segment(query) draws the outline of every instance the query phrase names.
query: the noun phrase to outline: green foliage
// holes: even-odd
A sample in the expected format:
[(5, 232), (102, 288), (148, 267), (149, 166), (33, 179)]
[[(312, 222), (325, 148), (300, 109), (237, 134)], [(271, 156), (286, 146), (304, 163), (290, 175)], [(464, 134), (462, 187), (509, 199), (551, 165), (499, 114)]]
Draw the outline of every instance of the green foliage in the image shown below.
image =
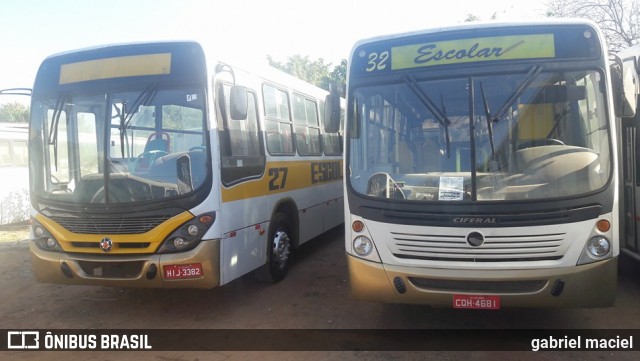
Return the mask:
[(330, 84), (340, 89), (345, 89), (346, 79), (347, 62), (344, 58), (339, 65), (330, 70), (331, 63), (326, 64), (323, 58), (318, 59), (313, 61), (307, 56), (296, 55), (289, 57), (287, 63), (278, 62), (269, 55), (267, 57), (270, 66), (274, 67), (324, 89), (329, 90)]
[(6, 104), (0, 105), (0, 122), (19, 123), (28, 123), (29, 117), (29, 107), (26, 106), (18, 102), (11, 102)]

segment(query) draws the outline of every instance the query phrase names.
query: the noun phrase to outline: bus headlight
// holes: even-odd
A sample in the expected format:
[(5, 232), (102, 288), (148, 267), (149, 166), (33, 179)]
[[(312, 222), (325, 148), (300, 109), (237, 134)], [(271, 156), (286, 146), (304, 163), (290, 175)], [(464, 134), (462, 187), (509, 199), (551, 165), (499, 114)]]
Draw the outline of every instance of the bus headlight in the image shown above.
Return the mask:
[(610, 240), (603, 236), (599, 235), (591, 238), (587, 241), (585, 245), (581, 255), (576, 265), (581, 265), (595, 262), (610, 258), (613, 256), (612, 247)]
[(207, 213), (194, 218), (191, 220), (183, 224), (168, 236), (158, 250), (158, 253), (171, 253), (187, 251), (194, 248), (199, 244), (207, 230), (211, 227), (215, 220), (215, 213)]
[(32, 226), (33, 240), (37, 247), (45, 251), (54, 251), (58, 252), (63, 250), (57, 240), (40, 224), (34, 221)]
[(367, 237), (365, 236), (357, 236), (353, 241), (353, 248), (356, 254), (362, 257), (365, 257), (372, 253), (373, 247), (372, 241)]
[(597, 258), (601, 258), (608, 254), (611, 248), (609, 240), (606, 238), (601, 236), (597, 236), (590, 239), (587, 244), (587, 249), (589, 253), (593, 256)]

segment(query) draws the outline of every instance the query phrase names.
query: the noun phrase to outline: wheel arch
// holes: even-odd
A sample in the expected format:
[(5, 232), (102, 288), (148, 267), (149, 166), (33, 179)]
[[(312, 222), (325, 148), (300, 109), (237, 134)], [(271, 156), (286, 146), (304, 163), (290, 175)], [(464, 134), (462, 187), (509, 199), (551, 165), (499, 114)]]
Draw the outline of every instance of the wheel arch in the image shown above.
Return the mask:
[(289, 221), (290, 231), (292, 239), (292, 246), (295, 248), (299, 246), (299, 213), (297, 205), (292, 198), (285, 198), (278, 201), (275, 205), (271, 214), (271, 219), (272, 221), (277, 213), (282, 213), (286, 215)]

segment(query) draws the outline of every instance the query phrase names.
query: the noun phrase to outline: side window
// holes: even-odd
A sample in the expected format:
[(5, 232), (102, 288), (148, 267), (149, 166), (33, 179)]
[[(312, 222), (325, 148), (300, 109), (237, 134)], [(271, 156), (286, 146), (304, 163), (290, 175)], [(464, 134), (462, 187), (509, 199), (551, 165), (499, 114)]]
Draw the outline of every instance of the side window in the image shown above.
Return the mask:
[(167, 104), (162, 106), (162, 126), (164, 133), (156, 134), (155, 139), (168, 139), (167, 150), (173, 152), (189, 151), (196, 147), (202, 147), (206, 144), (203, 132), (203, 111), (198, 107), (193, 108), (184, 106)]
[(230, 106), (230, 92), (231, 86), (226, 84), (218, 84), (216, 92), (218, 101), (216, 103), (217, 112), (219, 123), (219, 137), (221, 149), (221, 174), (223, 184), (229, 186), (244, 180), (254, 178), (263, 174), (265, 163), (264, 150), (260, 137), (256, 97), (255, 93), (248, 91), (248, 106), (246, 119), (231, 119), (229, 112)]
[(294, 93), (293, 100), (293, 109), (295, 129), (296, 147), (300, 155), (321, 155), (320, 132), (316, 102)]
[(289, 109), (289, 101), (288, 94), (284, 91), (273, 87), (269, 85), (263, 85), (263, 93), (266, 119), (265, 120), (266, 127), (265, 132), (266, 136), (267, 148), (270, 154), (279, 155), (289, 155), (294, 154), (292, 130), (292, 126)]

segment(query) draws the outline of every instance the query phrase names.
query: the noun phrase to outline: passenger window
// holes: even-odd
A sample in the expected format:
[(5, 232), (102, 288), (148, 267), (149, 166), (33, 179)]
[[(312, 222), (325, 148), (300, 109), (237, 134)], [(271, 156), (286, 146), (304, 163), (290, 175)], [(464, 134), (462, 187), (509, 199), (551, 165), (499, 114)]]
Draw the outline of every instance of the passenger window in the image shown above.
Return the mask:
[(288, 94), (284, 91), (268, 85), (263, 85), (263, 92), (266, 120), (266, 129), (267, 149), (270, 154), (279, 155), (290, 155), (294, 153), (293, 143), (292, 128), (289, 109), (289, 99)]
[(320, 132), (317, 111), (317, 106), (315, 102), (300, 95), (294, 94), (293, 108), (295, 129), (296, 143), (297, 150), (300, 155), (321, 155)]
[(255, 178), (263, 173), (265, 165), (265, 160), (258, 122), (256, 96), (254, 92), (248, 92), (248, 106), (246, 119), (232, 119), (228, 113), (231, 86), (224, 84), (218, 84), (218, 96), (225, 101), (223, 110), (217, 102), (218, 119), (220, 119), (219, 130), (219, 138), (221, 146), (221, 153), (222, 183), (228, 186), (247, 179)]

